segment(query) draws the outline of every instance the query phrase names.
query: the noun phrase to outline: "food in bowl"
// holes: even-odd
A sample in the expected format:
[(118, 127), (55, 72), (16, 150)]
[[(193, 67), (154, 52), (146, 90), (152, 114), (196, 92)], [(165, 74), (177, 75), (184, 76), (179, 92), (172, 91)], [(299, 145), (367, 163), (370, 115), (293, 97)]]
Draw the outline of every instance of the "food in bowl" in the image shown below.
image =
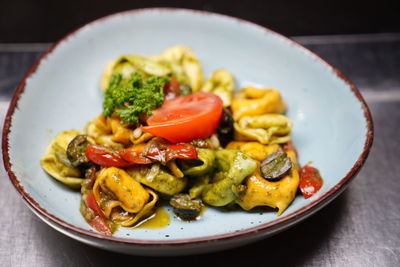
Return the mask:
[(190, 48), (183, 46), (174, 46), (155, 56), (124, 55), (108, 64), (101, 78), (101, 87), (104, 92), (103, 113), (88, 123), (83, 131), (70, 130), (60, 133), (51, 141), (41, 161), (42, 167), (49, 175), (68, 186), (80, 190), (82, 198), (80, 211), (87, 222), (96, 230), (109, 236), (119, 227), (134, 227), (153, 217), (160, 198), (167, 199), (175, 214), (183, 220), (197, 220), (204, 206), (217, 207), (235, 206), (245, 210), (266, 206), (277, 210), (277, 214), (281, 215), (294, 199), (299, 188), (307, 199), (321, 188), (323, 182), (318, 170), (310, 166), (299, 167), (297, 153), (291, 140), (292, 121), (285, 115), (286, 105), (278, 89), (247, 87), (235, 95), (235, 78), (228, 70), (218, 69), (205, 81), (200, 61)]

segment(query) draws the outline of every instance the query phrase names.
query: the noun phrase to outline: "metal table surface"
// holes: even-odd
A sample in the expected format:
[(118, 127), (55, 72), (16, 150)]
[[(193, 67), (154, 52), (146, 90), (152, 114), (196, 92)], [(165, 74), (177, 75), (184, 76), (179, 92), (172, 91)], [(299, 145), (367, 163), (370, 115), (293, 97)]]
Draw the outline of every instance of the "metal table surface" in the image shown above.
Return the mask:
[[(206, 265), (210, 263), (271, 264), (282, 266), (400, 266), (400, 155), (400, 34), (374, 34), (370, 35), (325, 36), (302, 36), (293, 38), (313, 51), (341, 70), (360, 88), (372, 112), (375, 126), (375, 137), (373, 146), (367, 161), (357, 178), (353, 181), (345, 192), (326, 207), (305, 221), (284, 232), (270, 238), (239, 248), (210, 254), (182, 257), (158, 258), (123, 255), (97, 249), (78, 242), (59, 233), (40, 221), (25, 205), (11, 184), (3, 167), (0, 167), (0, 205), (1, 209), (0, 222), (0, 266), (104, 266), (128, 263), (137, 265), (192, 264)], [(14, 90), (24, 74), (49, 44), (0, 44), (0, 115), (3, 120)]]

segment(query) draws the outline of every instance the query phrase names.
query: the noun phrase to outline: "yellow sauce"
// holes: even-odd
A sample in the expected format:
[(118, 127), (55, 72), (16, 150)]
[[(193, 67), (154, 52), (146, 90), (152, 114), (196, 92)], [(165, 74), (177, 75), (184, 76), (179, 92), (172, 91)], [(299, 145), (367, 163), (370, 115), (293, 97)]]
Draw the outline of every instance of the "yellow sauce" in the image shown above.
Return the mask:
[(157, 207), (157, 208), (154, 215), (149, 218), (142, 223), (135, 227), (135, 228), (148, 229), (156, 229), (165, 227), (169, 225), (170, 223), (170, 217), (163, 207)]
[(204, 214), (207, 208), (207, 206), (202, 206), (202, 207), (198, 216), (197, 219), (200, 219)]

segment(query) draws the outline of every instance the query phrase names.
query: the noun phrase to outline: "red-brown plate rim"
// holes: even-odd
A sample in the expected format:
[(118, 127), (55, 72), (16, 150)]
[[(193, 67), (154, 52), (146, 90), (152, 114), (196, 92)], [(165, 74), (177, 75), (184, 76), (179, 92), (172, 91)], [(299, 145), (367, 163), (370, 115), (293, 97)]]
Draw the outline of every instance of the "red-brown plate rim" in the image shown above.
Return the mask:
[[(373, 142), (373, 123), (370, 111), (360, 92), (354, 84), (343, 74), (324, 60), (306, 48), (289, 38), (257, 24), (237, 18), (211, 12), (177, 8), (146, 8), (120, 12), (106, 16), (91, 22), (81, 27), (70, 33), (55, 43), (38, 59), (27, 73), (18, 86), (11, 101), (5, 120), (3, 130), (2, 149), (4, 165), (7, 172), (12, 183), (16, 189), (23, 197), (30, 207), (51, 221), (70, 231), (92, 238), (124, 244), (153, 246), (174, 245), (194, 244), (198, 243), (224, 240), (241, 237), (248, 234), (279, 228), (295, 223), (301, 217), (311, 214), (326, 204), (341, 192), (358, 172), (366, 160)], [(211, 236), (184, 239), (159, 241), (155, 240), (143, 240), (129, 239), (111, 236), (107, 236), (88, 230), (83, 229), (70, 224), (49, 213), (43, 208), (27, 193), (19, 182), (11, 167), (9, 152), (9, 135), (11, 128), (14, 111), (18, 108), (18, 101), (25, 88), (26, 81), (37, 69), (41, 62), (60, 44), (73, 36), (89, 25), (93, 25), (113, 18), (117, 16), (137, 14), (147, 12), (183, 12), (194, 13), (209, 16), (215, 16), (237, 21), (237, 22), (261, 29), (267, 34), (271, 34), (285, 40), (290, 44), (300, 49), (309, 56), (312, 56), (335, 73), (337, 77), (345, 82), (360, 102), (364, 112), (364, 116), (367, 123), (367, 128), (366, 139), (363, 150), (356, 162), (347, 174), (332, 188), (314, 201), (292, 213), (268, 223), (235, 232)]]

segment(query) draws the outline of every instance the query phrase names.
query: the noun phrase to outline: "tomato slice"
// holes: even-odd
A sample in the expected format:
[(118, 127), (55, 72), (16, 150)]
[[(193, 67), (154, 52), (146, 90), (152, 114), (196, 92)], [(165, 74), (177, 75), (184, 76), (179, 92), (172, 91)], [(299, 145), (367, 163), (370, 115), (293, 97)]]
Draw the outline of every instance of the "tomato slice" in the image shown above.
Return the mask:
[(85, 153), (88, 159), (92, 162), (104, 167), (118, 167), (122, 168), (130, 166), (132, 164), (126, 161), (122, 158), (121, 158), (119, 154), (110, 148), (104, 146), (98, 145), (89, 145), (86, 149)]
[(316, 193), (321, 188), (323, 184), (323, 180), (319, 173), (318, 169), (315, 168), (310, 166), (304, 166), (300, 171), (300, 180), (299, 187), (303, 195), (306, 199), (310, 197)]
[(215, 94), (204, 92), (199, 92), (186, 96), (179, 96), (170, 100), (166, 100), (160, 108), (154, 111), (152, 116), (148, 118), (147, 122), (148, 126), (142, 126), (143, 131), (164, 138), (173, 143), (186, 142), (196, 139), (203, 139), (209, 137), (216, 131), (222, 112), (222, 100)]

